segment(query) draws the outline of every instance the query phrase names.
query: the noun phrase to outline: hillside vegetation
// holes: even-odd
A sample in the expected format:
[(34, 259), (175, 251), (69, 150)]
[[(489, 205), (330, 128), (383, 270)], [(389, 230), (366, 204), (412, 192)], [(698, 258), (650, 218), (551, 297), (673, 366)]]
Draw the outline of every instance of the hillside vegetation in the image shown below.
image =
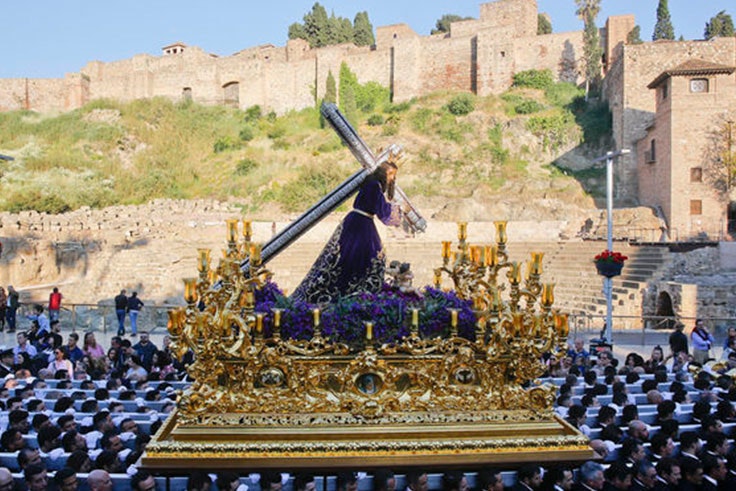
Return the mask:
[[(16, 161), (0, 163), (0, 209), (5, 211), (36, 210), (55, 214), (84, 206), (101, 207), (117, 204), (140, 204), (156, 198), (238, 200), (246, 212), (300, 212), (356, 170), (358, 165), (330, 128), (324, 128), (316, 107), (279, 116), (263, 113), (258, 106), (243, 110), (153, 99), (124, 103), (98, 99), (76, 111), (53, 116), (20, 111), (0, 114), (0, 152), (14, 156)], [(547, 72), (527, 72), (517, 75), (516, 86), (502, 96), (476, 97), (470, 94), (442, 93), (394, 105), (381, 100), (381, 91), (363, 87), (369, 100), (344, 108), (370, 147), (376, 150), (393, 142), (404, 146), (406, 157), (400, 169), (402, 186), (409, 195), (440, 201), (481, 196), (490, 201), (500, 198), (529, 200), (538, 197), (583, 201), (598, 192), (593, 184), (602, 174), (597, 170), (584, 170), (579, 175), (562, 171), (553, 164), (559, 156), (586, 142), (596, 146), (610, 134), (610, 117), (604, 107), (585, 105), (579, 89), (567, 83), (554, 83)], [(529, 194), (517, 196), (521, 185)]]

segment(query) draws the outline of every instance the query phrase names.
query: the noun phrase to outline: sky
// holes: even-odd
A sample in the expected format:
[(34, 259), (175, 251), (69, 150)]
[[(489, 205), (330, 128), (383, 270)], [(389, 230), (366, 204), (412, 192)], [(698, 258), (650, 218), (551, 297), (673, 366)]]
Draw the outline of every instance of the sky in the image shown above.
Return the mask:
[[(263, 44), (285, 45), (289, 24), (301, 22), (304, 14), (311, 10), (314, 0), (145, 0), (108, 1), (100, 0), (35, 0), (31, 2), (15, 0), (0, 0), (2, 24), (0, 31), (0, 78), (60, 78), (66, 73), (79, 72), (88, 62), (97, 60), (107, 62), (125, 59), (141, 53), (160, 55), (163, 46), (180, 41), (220, 56), (226, 56), (246, 48)], [(441, 15), (449, 13), (478, 18), (481, 0), (372, 0), (319, 0), (327, 11), (352, 20), (357, 12), (366, 10), (374, 27), (405, 22), (419, 34), (427, 35)], [(677, 37), (683, 35), (685, 39), (701, 39), (706, 21), (722, 10), (736, 17), (735, 0), (669, 0), (669, 8)], [(650, 40), (656, 18), (657, 0), (603, 0), (598, 22), (602, 28), (608, 15), (635, 14), (644, 40)], [(554, 32), (581, 30), (583, 25), (574, 13), (576, 8), (574, 0), (538, 0), (539, 11), (550, 14)]]

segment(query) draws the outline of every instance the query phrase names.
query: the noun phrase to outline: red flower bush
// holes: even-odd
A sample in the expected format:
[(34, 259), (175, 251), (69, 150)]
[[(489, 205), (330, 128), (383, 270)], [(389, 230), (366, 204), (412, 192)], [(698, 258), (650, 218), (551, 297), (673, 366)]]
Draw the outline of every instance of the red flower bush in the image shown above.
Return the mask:
[(594, 261), (596, 263), (602, 262), (605, 263), (615, 263), (622, 264), (629, 258), (621, 254), (621, 253), (608, 250), (604, 250), (603, 252), (595, 256)]

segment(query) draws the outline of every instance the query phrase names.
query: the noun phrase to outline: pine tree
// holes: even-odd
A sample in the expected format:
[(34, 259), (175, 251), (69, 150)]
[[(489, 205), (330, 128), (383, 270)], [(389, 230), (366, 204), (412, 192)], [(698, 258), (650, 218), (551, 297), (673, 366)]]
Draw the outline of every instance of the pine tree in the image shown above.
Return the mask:
[(552, 25), (548, 16), (544, 14), (538, 14), (538, 22), (537, 35), (552, 34)]
[(724, 11), (720, 11), (717, 15), (711, 18), (706, 24), (704, 32), (704, 36), (706, 40), (712, 39), (714, 37), (734, 37), (734, 25), (732, 17)]
[(306, 38), (311, 47), (320, 47), (328, 45), (328, 26), (329, 20), (325, 8), (317, 2), (312, 6), (312, 11), (304, 15), (304, 31), (307, 37)]
[(370, 46), (376, 43), (373, 31), (373, 27), (369, 19), (367, 11), (358, 12), (355, 17), (353, 22), (354, 38), (354, 43), (358, 46)]
[(288, 39), (302, 39), (307, 40), (307, 36), (303, 25), (299, 23), (294, 23), (289, 26), (288, 33)]
[(675, 36), (674, 29), (672, 25), (668, 5), (668, 0), (660, 0), (657, 9), (657, 19), (652, 38), (654, 41), (662, 39), (669, 40), (674, 40)]
[(641, 38), (641, 30), (639, 25), (635, 25), (635, 27), (628, 33), (627, 38), (627, 44), (642, 44), (643, 42)]
[(354, 35), (352, 24), (349, 19), (341, 17), (336, 17), (333, 12), (327, 22), (326, 45), (332, 45), (353, 42)]

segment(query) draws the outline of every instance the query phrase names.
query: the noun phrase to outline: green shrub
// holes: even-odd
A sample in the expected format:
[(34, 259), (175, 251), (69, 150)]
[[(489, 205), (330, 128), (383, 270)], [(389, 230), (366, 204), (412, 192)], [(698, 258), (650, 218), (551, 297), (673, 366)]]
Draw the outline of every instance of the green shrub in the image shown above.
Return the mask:
[(447, 110), (452, 114), (456, 116), (461, 116), (466, 115), (474, 111), (475, 107), (475, 102), (473, 96), (470, 94), (460, 94), (457, 96), (453, 97), (447, 105)]
[(245, 116), (244, 121), (250, 123), (258, 121), (262, 116), (262, 110), (259, 105), (255, 105), (250, 107), (245, 110)]
[(244, 158), (237, 163), (235, 171), (236, 175), (242, 175), (240, 176), (246, 175), (258, 167), (258, 163), (254, 160), (249, 158)]
[(286, 133), (286, 129), (285, 125), (276, 122), (267, 129), (266, 133), (267, 137), (274, 140), (283, 137)]
[(272, 148), (275, 150), (285, 150), (289, 149), (291, 145), (290, 144), (287, 140), (282, 138), (278, 138), (273, 141)]
[(533, 69), (516, 73), (513, 77), (513, 86), (520, 87), (525, 87), (545, 90), (554, 83), (553, 75), (550, 69), (538, 70)]
[(400, 103), (390, 103), (384, 106), (384, 112), (391, 114), (405, 112), (409, 110), (413, 104), (414, 100), (406, 101)]
[(373, 111), (377, 108), (382, 107), (390, 101), (390, 90), (376, 82), (370, 81), (364, 84), (356, 84), (354, 89), (356, 102), (358, 109), (364, 113), (368, 113)]
[(568, 110), (564, 112), (550, 115), (531, 117), (526, 123), (526, 128), (536, 136), (542, 138), (542, 142), (545, 149), (549, 148), (556, 149), (571, 140), (576, 126), (574, 116)]
[(534, 100), (530, 99), (526, 99), (514, 106), (514, 112), (517, 114), (522, 114), (522, 115), (535, 113), (540, 111), (544, 109), (544, 105)]
[(373, 113), (368, 119), (366, 123), (370, 126), (380, 126), (384, 123), (384, 119), (382, 115)]
[(233, 143), (232, 139), (228, 136), (224, 136), (217, 139), (213, 145), (213, 149), (214, 153), (220, 153), (232, 148), (233, 148)]
[(247, 142), (251, 141), (254, 137), (254, 131), (252, 127), (250, 126), (245, 126), (240, 130), (239, 135), (240, 140), (244, 142)]

